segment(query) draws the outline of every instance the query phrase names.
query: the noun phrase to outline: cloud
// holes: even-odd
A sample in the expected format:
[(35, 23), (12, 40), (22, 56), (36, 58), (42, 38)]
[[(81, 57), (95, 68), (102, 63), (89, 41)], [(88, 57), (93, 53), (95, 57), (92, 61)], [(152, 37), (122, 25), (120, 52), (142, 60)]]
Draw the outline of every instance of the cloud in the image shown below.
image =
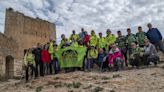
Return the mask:
[(143, 26), (144, 31), (147, 31), (146, 25), (148, 22), (152, 22), (154, 26), (155, 27), (159, 28), (159, 29), (164, 36), (164, 1), (160, 0), (148, 0), (150, 1), (144, 0), (1, 0), (0, 3), (0, 31), (4, 32), (4, 23), (5, 9), (9, 7), (13, 7), (14, 9), (19, 11), (25, 14), (26, 15), (33, 17), (39, 17), (43, 19), (47, 20), (56, 24), (57, 28), (57, 38), (59, 39), (61, 34), (66, 34), (67, 38), (71, 33), (74, 28), (77, 32), (80, 32), (80, 28), (83, 27), (87, 30), (86, 31), (90, 32), (91, 29), (95, 29), (96, 33), (101, 32), (105, 33), (106, 29), (109, 28), (114, 32), (112, 33), (116, 33), (117, 30), (122, 30), (125, 35), (126, 33), (126, 28), (131, 27), (134, 34), (137, 30), (137, 26)]

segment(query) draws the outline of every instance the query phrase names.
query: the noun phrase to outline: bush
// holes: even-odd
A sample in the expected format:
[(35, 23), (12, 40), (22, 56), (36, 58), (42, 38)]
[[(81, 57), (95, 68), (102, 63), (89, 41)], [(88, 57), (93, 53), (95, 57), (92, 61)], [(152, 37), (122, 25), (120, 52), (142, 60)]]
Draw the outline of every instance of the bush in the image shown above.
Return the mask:
[(94, 90), (94, 92), (98, 92), (103, 91), (103, 88), (101, 87), (96, 87)]
[(116, 74), (112, 76), (114, 77), (112, 78), (118, 78), (123, 77), (118, 74)]
[(80, 88), (81, 85), (83, 85), (79, 82), (73, 82), (73, 87), (76, 88)]
[(79, 82), (75, 82), (71, 83), (65, 85), (69, 88), (73, 87), (74, 88), (80, 88), (81, 85), (83, 85)]
[(36, 92), (41, 92), (43, 87), (41, 86), (40, 86), (36, 88)]

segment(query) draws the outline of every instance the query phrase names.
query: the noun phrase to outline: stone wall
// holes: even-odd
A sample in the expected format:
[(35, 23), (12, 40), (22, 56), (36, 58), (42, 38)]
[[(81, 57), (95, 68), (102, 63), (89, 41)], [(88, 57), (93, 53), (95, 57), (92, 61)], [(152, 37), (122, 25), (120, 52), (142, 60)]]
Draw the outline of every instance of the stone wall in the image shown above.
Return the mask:
[(55, 24), (49, 22), (38, 18), (33, 18), (26, 16), (23, 14), (17, 11), (15, 11), (11, 8), (7, 9), (6, 10), (5, 25), (5, 29), (4, 34), (0, 33), (0, 77), (2, 76), (9, 77), (20, 76), (21, 74), (22, 68), (22, 64), (24, 52), (24, 49), (27, 49), (33, 47), (31, 46), (36, 46), (37, 43), (41, 43), (44, 44), (48, 42), (50, 37), (55, 40), (56, 38), (56, 31)]
[[(0, 44), (0, 76), (2, 76), (6, 75), (7, 71), (10, 75), (10, 76), (14, 76), (15, 75), (14, 72), (15, 72), (14, 67), (14, 62), (15, 64), (14, 60), (18, 59), (17, 54), (18, 46), (16, 42), (11, 38), (6, 37), (4, 34), (0, 33), (0, 41), (1, 39)], [(7, 57), (9, 57), (8, 60), (11, 56), (13, 59), (13, 61), (9, 60), (8, 65), (6, 64), (7, 60)], [(6, 72), (6, 66), (10, 67), (10, 70), (9, 68)]]
[(7, 9), (6, 11), (5, 28), (5, 35), (9, 37), (10, 38), (12, 38), (18, 43), (19, 47), (19, 51), (18, 56), (22, 57), (24, 49), (31, 48), (29, 47), (36, 46), (37, 43), (41, 43), (44, 44), (48, 42), (50, 37), (54, 39), (55, 41), (56, 37), (56, 29), (54, 24), (44, 20), (37, 18), (33, 18), (26, 16), (23, 14), (17, 11), (15, 11), (11, 9)]

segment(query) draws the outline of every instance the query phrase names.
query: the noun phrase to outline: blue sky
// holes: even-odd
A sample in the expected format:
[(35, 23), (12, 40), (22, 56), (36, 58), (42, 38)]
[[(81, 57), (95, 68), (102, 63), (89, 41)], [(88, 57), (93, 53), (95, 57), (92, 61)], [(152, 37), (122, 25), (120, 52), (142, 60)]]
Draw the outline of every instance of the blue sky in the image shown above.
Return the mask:
[(86, 31), (90, 32), (91, 29), (93, 29), (97, 32), (95, 33), (102, 32), (105, 34), (106, 28), (110, 28), (114, 34), (115, 34), (117, 30), (121, 30), (125, 35), (126, 33), (126, 28), (131, 27), (134, 34), (137, 30), (137, 26), (142, 26), (144, 30), (144, 31), (148, 31), (146, 26), (148, 22), (150, 22), (161, 31), (161, 32), (164, 36), (164, 0), (0, 0), (0, 32), (4, 32), (5, 10), (6, 8), (11, 7), (18, 11), (19, 11), (27, 15), (35, 18), (38, 17), (42, 19), (47, 20), (56, 24), (57, 30), (57, 37), (59, 41), (60, 39), (60, 35), (62, 34), (66, 34), (66, 37), (70, 35), (73, 29), (74, 29), (78, 32), (80, 32), (80, 27), (84, 27)]

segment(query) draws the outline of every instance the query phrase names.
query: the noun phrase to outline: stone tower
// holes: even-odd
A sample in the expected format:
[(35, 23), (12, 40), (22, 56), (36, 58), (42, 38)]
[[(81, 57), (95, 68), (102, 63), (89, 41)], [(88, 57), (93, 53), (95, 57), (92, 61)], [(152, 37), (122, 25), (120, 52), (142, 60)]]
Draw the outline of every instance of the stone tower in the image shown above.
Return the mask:
[(44, 44), (48, 42), (50, 37), (56, 39), (56, 31), (55, 24), (49, 22), (44, 20), (42, 20), (38, 18), (35, 19), (30, 17), (26, 16), (23, 14), (19, 12), (15, 11), (11, 8), (7, 9), (6, 8), (6, 12), (5, 27), (5, 32), (4, 32), (6, 36), (13, 39), (18, 43), (19, 47), (19, 52), (20, 52), (18, 56), (20, 56), (22, 57), (24, 49), (31, 48), (32, 46), (36, 46), (37, 43), (41, 43)]

